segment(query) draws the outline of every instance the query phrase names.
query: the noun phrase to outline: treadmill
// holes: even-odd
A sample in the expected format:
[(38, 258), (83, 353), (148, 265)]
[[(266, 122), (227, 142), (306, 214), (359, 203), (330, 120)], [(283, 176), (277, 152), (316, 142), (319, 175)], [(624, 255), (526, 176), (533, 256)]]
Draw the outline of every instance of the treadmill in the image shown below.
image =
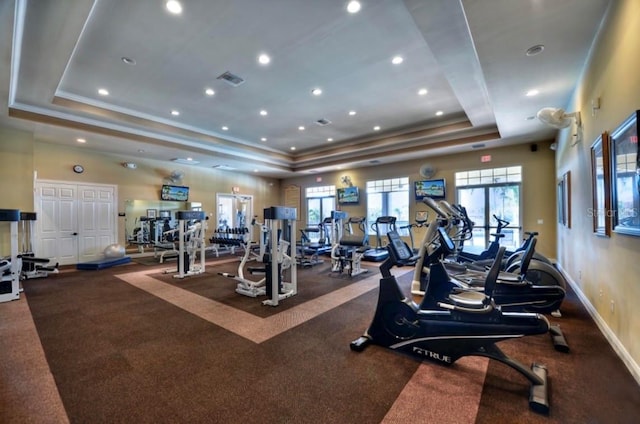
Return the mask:
[(374, 262), (380, 262), (386, 260), (389, 255), (386, 245), (382, 246), (382, 234), (388, 234), (389, 231), (396, 231), (396, 217), (390, 216), (382, 216), (377, 218), (375, 222), (370, 226), (376, 232), (376, 247), (365, 251), (363, 255), (363, 260)]

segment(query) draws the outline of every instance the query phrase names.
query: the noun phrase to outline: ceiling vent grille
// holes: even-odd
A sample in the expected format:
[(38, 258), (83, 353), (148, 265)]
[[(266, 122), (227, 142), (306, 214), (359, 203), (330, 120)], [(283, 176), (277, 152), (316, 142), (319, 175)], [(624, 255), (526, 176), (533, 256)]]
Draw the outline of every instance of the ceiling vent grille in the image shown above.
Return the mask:
[(184, 158), (175, 158), (170, 161), (172, 161), (176, 163), (188, 165), (193, 165), (198, 164), (201, 162)]
[(246, 81), (242, 78), (227, 71), (227, 72), (224, 73), (217, 77), (217, 79), (222, 80), (235, 87), (239, 86), (240, 85)]
[(233, 170), (237, 169), (228, 165), (221, 164), (219, 165), (214, 165), (211, 167), (217, 169), (222, 170)]
[(471, 147), (474, 149), (484, 148), (485, 146), (485, 144), (484, 143), (481, 143), (477, 144), (473, 144)]
[(331, 123), (332, 122), (327, 119), (324, 118), (316, 120), (316, 124), (317, 124), (321, 126), (325, 126)]

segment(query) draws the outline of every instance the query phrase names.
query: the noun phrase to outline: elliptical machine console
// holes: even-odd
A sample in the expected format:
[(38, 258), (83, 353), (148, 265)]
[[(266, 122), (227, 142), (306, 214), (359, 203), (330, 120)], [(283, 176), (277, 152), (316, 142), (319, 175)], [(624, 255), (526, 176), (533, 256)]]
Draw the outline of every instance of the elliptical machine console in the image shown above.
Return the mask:
[[(412, 263), (416, 258), (412, 256), (411, 250), (394, 230), (388, 233), (389, 258), (379, 267), (382, 275), (376, 310), (371, 324), (364, 334), (349, 345), (351, 349), (358, 352), (362, 351), (370, 344), (376, 344), (449, 366), (463, 356), (483, 356), (504, 363), (517, 371), (531, 382), (529, 401), (531, 409), (540, 413), (548, 413), (549, 409), (546, 367), (535, 363), (529, 368), (502, 352), (496, 343), (505, 340), (549, 332), (549, 324), (545, 317), (536, 313), (516, 312), (503, 312), (493, 301), (492, 292), (496, 282), (505, 248), (501, 247), (486, 280), (484, 294), (478, 292), (458, 293), (440, 302), (431, 309), (421, 309), (416, 303), (404, 296), (395, 278), (391, 273), (392, 267)], [(434, 288), (428, 283), (426, 294)]]

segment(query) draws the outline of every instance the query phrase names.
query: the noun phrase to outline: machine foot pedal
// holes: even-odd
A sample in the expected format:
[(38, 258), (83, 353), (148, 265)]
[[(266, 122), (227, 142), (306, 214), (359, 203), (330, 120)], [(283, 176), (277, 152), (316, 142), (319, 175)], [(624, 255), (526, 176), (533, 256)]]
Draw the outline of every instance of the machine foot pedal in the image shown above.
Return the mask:
[(565, 338), (563, 333), (559, 325), (550, 326), (549, 332), (555, 349), (564, 353), (568, 353), (570, 349)]
[(357, 339), (351, 342), (350, 345), (350, 349), (353, 351), (360, 352), (364, 350), (367, 347), (371, 340), (367, 337), (366, 336), (362, 336)]
[(530, 408), (535, 412), (547, 415), (549, 411), (548, 386), (547, 381), (547, 368), (543, 365), (533, 363), (531, 367), (532, 371), (540, 380), (542, 384), (533, 384), (530, 389), (529, 404)]

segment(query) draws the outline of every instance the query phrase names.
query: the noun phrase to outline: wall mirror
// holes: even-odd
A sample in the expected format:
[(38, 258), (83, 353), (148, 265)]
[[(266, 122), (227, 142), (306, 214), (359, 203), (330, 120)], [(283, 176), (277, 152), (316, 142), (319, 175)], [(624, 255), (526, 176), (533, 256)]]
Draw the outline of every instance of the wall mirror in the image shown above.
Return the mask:
[(137, 252), (143, 253), (148, 247), (152, 252), (154, 244), (161, 243), (164, 237), (164, 232), (168, 229), (174, 229), (178, 226), (175, 217), (175, 212), (182, 210), (201, 210), (203, 205), (199, 202), (166, 201), (158, 200), (125, 200), (125, 222), (126, 250), (128, 253)]
[(253, 196), (249, 195), (231, 194), (218, 193), (216, 196), (216, 203), (217, 207), (216, 216), (216, 230), (224, 231), (231, 228), (248, 228), (251, 232), (251, 223), (253, 216)]
[(605, 236), (610, 236), (611, 228), (611, 195), (609, 141), (608, 133), (604, 132), (601, 136), (598, 137), (591, 147), (592, 188), (592, 194), (593, 204), (590, 213), (593, 220), (593, 230), (596, 235)]

